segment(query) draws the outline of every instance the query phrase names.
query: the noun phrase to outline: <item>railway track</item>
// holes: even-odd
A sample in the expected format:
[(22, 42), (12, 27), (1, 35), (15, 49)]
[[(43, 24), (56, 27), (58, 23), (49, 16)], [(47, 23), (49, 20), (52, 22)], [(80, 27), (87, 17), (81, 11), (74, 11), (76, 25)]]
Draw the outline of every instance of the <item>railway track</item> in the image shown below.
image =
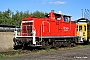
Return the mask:
[[(7, 52), (0, 52), (0, 54), (7, 55), (12, 55), (10, 56), (17, 54), (25, 54), (36, 53), (42, 50), (51, 50), (49, 49), (43, 49), (37, 48), (39, 49), (35, 48), (31, 49), (32, 48), (27, 48), (23, 50), (20, 49), (16, 50), (11, 50)], [(57, 50), (55, 51), (65, 49), (70, 49), (74, 47), (60, 47), (62, 48), (57, 47), (55, 48), (50, 48), (55, 50)]]

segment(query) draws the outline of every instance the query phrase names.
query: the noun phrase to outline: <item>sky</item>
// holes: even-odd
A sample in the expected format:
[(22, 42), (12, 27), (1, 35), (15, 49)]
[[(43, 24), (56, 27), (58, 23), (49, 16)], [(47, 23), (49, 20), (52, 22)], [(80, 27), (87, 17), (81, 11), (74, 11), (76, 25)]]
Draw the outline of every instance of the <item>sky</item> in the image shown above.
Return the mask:
[(0, 11), (4, 11), (8, 9), (8, 7), (11, 11), (15, 12), (16, 10), (21, 11), (25, 11), (29, 10), (29, 12), (33, 12), (37, 10), (40, 11), (49, 13), (52, 9), (53, 10), (57, 13), (59, 13), (60, 10), (62, 13), (67, 15), (68, 14), (72, 16), (72, 20), (76, 20), (81, 17), (82, 17), (82, 9), (85, 10), (86, 9), (90, 9), (90, 0), (0, 0)]

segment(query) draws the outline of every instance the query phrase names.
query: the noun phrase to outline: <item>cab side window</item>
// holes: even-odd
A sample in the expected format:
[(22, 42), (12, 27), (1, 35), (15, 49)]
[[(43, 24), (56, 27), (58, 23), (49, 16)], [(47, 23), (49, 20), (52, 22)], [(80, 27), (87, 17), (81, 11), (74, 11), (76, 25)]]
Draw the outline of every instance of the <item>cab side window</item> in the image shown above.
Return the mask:
[(77, 26), (77, 32), (78, 30), (78, 24)]
[(64, 22), (69, 22), (70, 21), (70, 17), (64, 17)]
[(56, 18), (55, 16), (56, 20), (61, 20), (61, 16), (56, 16)]
[(82, 26), (79, 26), (79, 31), (83, 30), (82, 29)]
[(84, 31), (86, 31), (86, 25), (84, 25)]

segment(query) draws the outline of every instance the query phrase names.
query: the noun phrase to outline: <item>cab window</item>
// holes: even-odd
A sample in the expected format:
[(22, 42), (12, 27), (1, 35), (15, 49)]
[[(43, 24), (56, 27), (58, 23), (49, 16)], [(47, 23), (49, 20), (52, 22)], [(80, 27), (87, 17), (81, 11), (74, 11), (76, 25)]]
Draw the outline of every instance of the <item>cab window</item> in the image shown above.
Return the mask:
[(82, 29), (82, 26), (79, 26), (79, 31), (83, 30)]
[(86, 25), (84, 25), (84, 31), (86, 31)]
[(55, 16), (56, 21), (57, 20), (61, 20), (61, 16), (60, 15), (56, 15), (58, 16)]
[(69, 22), (70, 21), (70, 17), (64, 17), (64, 22)]
[(77, 32), (78, 30), (78, 24), (77, 26)]

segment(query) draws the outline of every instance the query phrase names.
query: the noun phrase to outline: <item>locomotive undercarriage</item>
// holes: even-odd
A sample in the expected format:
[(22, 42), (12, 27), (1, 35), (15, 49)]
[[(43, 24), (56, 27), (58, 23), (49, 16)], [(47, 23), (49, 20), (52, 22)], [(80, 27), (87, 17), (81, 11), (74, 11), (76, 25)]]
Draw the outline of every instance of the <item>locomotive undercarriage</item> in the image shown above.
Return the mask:
[(31, 44), (32, 44), (32, 38), (15, 38), (13, 39), (14, 43), (14, 49), (19, 49), (20, 48), (24, 49), (26, 45), (27, 46)]
[(47, 48), (51, 48), (62, 47), (67, 47), (76, 46), (77, 42), (78, 42), (77, 38), (73, 38), (65, 39), (61, 38), (63, 39), (43, 39), (42, 44), (42, 48), (49, 49)]
[(34, 48), (32, 47), (37, 47), (47, 49), (59, 47), (68, 47), (75, 46), (78, 42), (78, 38), (42, 38), (42, 41), (41, 38), (37, 37), (36, 38), (36, 44), (33, 44), (33, 38), (15, 38), (13, 39), (14, 43), (14, 49), (20, 49), (18, 48), (22, 49), (26, 49), (25, 48), (30, 46), (30, 47)]

